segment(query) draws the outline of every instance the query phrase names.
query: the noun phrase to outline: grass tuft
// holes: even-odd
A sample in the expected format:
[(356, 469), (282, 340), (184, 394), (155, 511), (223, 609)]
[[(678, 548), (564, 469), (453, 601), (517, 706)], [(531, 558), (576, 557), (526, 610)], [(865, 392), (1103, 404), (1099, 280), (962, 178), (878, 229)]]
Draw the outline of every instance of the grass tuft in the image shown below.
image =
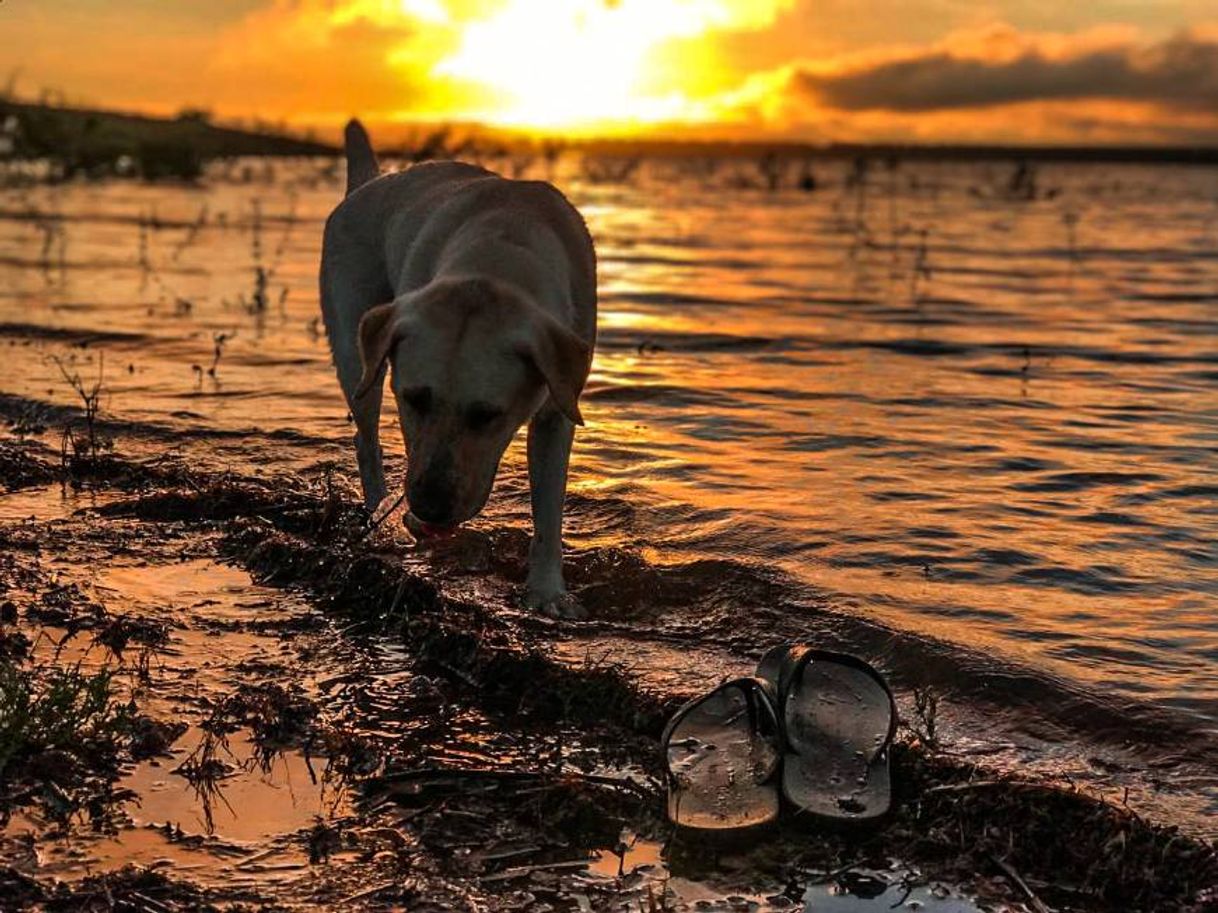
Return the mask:
[(10, 662), (0, 662), (0, 779), (6, 779), (36, 758), (49, 752), (65, 751), (96, 764), (112, 765), (134, 730), (138, 716), (131, 702), (117, 697), (113, 674), (109, 669), (87, 674), (78, 667), (34, 669), (22, 669)]

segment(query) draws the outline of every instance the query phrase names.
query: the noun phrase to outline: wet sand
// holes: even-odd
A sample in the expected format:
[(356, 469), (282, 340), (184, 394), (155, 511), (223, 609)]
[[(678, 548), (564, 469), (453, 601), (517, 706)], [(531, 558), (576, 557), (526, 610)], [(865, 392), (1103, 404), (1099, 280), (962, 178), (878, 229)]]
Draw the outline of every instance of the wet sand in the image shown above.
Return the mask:
[[(895, 760), (900, 806), (892, 824), (873, 835), (831, 835), (795, 823), (751, 844), (710, 847), (672, 835), (663, 820), (657, 735), (669, 710), (701, 684), (691, 671), (713, 661), (730, 672), (732, 651), (707, 642), (691, 657), (676, 635), (635, 631), (624, 647), (619, 623), (567, 624), (538, 619), (513, 608), (525, 540), (517, 530), (470, 530), (440, 551), (419, 549), (393, 517), (370, 533), (347, 481), (333, 474), (310, 480), (200, 473), (180, 462), (132, 455), (123, 440), (100, 460), (66, 471), (41, 440), (3, 441), (7, 477), (31, 480), (0, 497), (4, 596), (15, 612), (3, 629), (29, 638), (22, 666), (114, 670), (115, 697), (166, 728), (159, 744), (124, 738), (110, 769), (90, 776), (47, 775), (46, 753), (11, 763), (4, 793), (3, 889), (12, 897), (84, 898), (107, 872), (111, 892), (152, 890), (170, 910), (251, 900), (308, 909), (412, 907), (611, 909), (888, 909), (897, 906), (928, 910), (1025, 909), (1032, 892), (1061, 909), (1100, 910), (1121, 896), (1129, 909), (1185, 909), (1218, 874), (1212, 850), (1171, 830), (1157, 829), (1103, 792), (1009, 773), (949, 743), (910, 713)], [(170, 880), (134, 883), (130, 863)], [(651, 653), (632, 665), (627, 653), (638, 647)]]

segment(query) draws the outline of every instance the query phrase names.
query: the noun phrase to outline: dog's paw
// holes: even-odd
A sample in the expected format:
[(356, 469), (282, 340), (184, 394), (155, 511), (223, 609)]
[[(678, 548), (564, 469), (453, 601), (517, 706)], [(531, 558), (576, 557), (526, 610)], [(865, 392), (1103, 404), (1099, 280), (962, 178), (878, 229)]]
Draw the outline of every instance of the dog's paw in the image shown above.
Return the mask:
[(547, 593), (531, 589), (525, 595), (525, 606), (547, 618), (570, 620), (582, 620), (588, 618), (588, 613), (576, 595), (563, 591)]

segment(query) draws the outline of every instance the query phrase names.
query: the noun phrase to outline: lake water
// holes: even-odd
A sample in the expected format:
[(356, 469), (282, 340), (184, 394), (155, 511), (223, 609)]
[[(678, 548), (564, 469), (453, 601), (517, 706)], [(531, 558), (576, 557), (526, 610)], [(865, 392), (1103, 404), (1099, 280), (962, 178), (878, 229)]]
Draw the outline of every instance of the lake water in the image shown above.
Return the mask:
[[(1218, 171), (1180, 166), (1042, 166), (1035, 200), (1009, 192), (1013, 164), (816, 164), (817, 191), (753, 189), (759, 172), (750, 162), (645, 163), (626, 184), (593, 183), (577, 161), (560, 161), (556, 180), (586, 216), (600, 252), (600, 340), (575, 448), (566, 529), (568, 544), (590, 560), (628, 548), (652, 567), (682, 566), (706, 601), (707, 630), (734, 647), (803, 629), (881, 659), (901, 687), (930, 683), (956, 704), (1040, 712), (1074, 736), (1170, 750), (1205, 762), (1191, 780), (1214, 800), (1218, 685)], [(341, 166), (320, 162), (234, 164), (214, 171), (200, 187), (93, 184), (3, 190), (0, 206), (0, 391), (29, 400), (65, 404), (74, 399), (51, 355), (71, 359), (86, 380), (104, 371), (104, 411), (152, 449), (181, 448), (201, 463), (247, 471), (316, 471), (332, 461), (354, 476), (349, 426), (317, 318), (316, 273), (322, 222), (340, 194)], [(529, 511), (521, 441), (507, 455), (482, 524), (526, 526)], [(636, 566), (605, 560), (600, 586)], [(386, 449), (401, 453), (394, 418), (385, 413)], [(665, 620), (633, 611), (622, 618), (662, 628)], [(612, 603), (600, 600), (594, 615), (612, 621)], [(704, 594), (720, 578), (725, 588), (715, 601)], [(781, 604), (785, 628), (765, 614)], [(680, 630), (699, 636), (688, 611)]]

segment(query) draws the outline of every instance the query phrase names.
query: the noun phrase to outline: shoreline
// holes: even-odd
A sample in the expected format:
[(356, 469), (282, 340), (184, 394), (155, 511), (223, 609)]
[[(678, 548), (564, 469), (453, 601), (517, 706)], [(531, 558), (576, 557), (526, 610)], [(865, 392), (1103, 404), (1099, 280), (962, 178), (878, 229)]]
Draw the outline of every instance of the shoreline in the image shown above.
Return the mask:
[[(1218, 166), (1218, 147), (1197, 145), (1128, 145), (1010, 144), (811, 141), (770, 138), (749, 140), (667, 138), (663, 136), (569, 138), (542, 131), (532, 133), (465, 122), (420, 122), (389, 125), (372, 121), (369, 126), (391, 138), (380, 144), (385, 158), (443, 158), (462, 151), (477, 156), (497, 153), (534, 151), (548, 158), (571, 152), (612, 158), (697, 159), (773, 158), (798, 160), (959, 161), (1103, 164), (1170, 164), (1209, 167)], [(58, 141), (74, 136), (78, 142), (137, 155), (140, 143), (187, 144), (203, 159), (243, 156), (341, 156), (341, 126), (325, 133), (331, 140), (318, 139), (316, 131), (269, 130), (212, 120), (206, 112), (184, 112), (175, 117), (95, 108), (49, 105), (0, 97), (0, 116), (8, 113), (40, 125), (42, 133), (51, 128)], [(53, 156), (64, 151), (50, 144), (42, 151)]]
[[(371, 770), (346, 761), (357, 806), (345, 828), (370, 847), (393, 837), (372, 836), (384, 814), (406, 819), (392, 827), (419, 856), (410, 863), (431, 873), (421, 896), (458, 886), (512, 909), (511, 893), (545, 875), (558, 879), (552, 890), (579, 894), (577, 862), (611, 850), (624, 829), (657, 846), (665, 841), (657, 737), (664, 720), (685, 695), (641, 686), (628, 668), (581, 651), (578, 625), (555, 624), (514, 611), (506, 601), (526, 539), (518, 529), (468, 541), (446, 556), (404, 551), (404, 535), (384, 524), (370, 536), (342, 478), (260, 479), (242, 475), (191, 472), (182, 462), (134, 460), (121, 449), (60, 464), (48, 444), (8, 437), (0, 450), (0, 472), (10, 493), (37, 486), (76, 485), (100, 495), (101, 505), (86, 513), (94, 549), (123, 546), (138, 557), (142, 541), (181, 540), (193, 555), (243, 568), (258, 586), (299, 599), (316, 618), (360, 644), (370, 638), (402, 645), (413, 678), (428, 688), (395, 695), (395, 733), (385, 744), (358, 744), (381, 759)], [(1203, 909), (1202, 889), (1218, 886), (1218, 863), (1211, 845), (1146, 821), (1135, 812), (1066, 784), (1020, 778), (933, 743), (934, 733), (906, 719), (893, 759), (900, 804), (891, 824), (874, 834), (849, 837), (785, 827), (746, 854), (739, 880), (772, 883), (796, 873), (846, 874), (896, 858), (929, 882), (963, 888), (989, 903), (1028, 903), (1020, 882), (1057, 909)], [(507, 828), (514, 835), (476, 875), (463, 878), (425, 838), (479, 822), (480, 841)], [(372, 903), (402, 889), (401, 851), (377, 862), (375, 850), (365, 862), (341, 862), (334, 891), (381, 877), (388, 886), (357, 901)], [(723, 856), (678, 843), (665, 848), (671, 874), (712, 880)], [(0, 528), (17, 566), (38, 547), (49, 520)], [(310, 724), (284, 733), (287, 747), (328, 738), (329, 762), (354, 749)], [(438, 705), (479, 723), (471, 728), (433, 726)], [(258, 733), (259, 718), (229, 706), (231, 730)], [(521, 846), (548, 845), (538, 829), (559, 832), (568, 849), (517, 853)], [(31, 898), (54, 888), (0, 876), (0, 892), (20, 882)], [(64, 409), (41, 436), (48, 442), (75, 416)], [(53, 535), (70, 550), (74, 534), (69, 515)], [(437, 814), (436, 803), (463, 812), (453, 820)], [(117, 771), (129, 762), (130, 746), (119, 746)], [(22, 628), (29, 625), (28, 605), (19, 605)]]

